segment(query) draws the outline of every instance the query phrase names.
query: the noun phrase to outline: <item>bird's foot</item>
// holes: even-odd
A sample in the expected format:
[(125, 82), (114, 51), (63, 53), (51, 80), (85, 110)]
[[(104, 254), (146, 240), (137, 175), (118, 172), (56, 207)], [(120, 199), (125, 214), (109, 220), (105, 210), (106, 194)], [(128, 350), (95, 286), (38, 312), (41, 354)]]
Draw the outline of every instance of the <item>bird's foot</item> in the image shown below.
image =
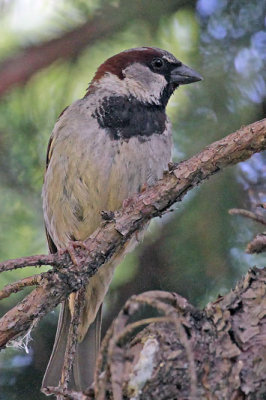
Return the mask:
[(89, 246), (83, 241), (73, 241), (72, 243), (71, 241), (73, 248), (80, 248), (85, 250), (89, 250)]
[(59, 250), (59, 255), (61, 255), (68, 254), (71, 260), (74, 265), (78, 266), (78, 263), (75, 252), (75, 248), (72, 243), (74, 242), (70, 242), (66, 248), (62, 250)]
[(67, 247), (60, 253), (63, 253), (61, 254), (68, 253), (73, 264), (77, 266), (79, 265), (79, 263), (76, 256), (76, 249), (79, 248), (89, 251), (88, 247), (85, 242), (81, 241), (72, 241), (70, 242), (69, 242)]

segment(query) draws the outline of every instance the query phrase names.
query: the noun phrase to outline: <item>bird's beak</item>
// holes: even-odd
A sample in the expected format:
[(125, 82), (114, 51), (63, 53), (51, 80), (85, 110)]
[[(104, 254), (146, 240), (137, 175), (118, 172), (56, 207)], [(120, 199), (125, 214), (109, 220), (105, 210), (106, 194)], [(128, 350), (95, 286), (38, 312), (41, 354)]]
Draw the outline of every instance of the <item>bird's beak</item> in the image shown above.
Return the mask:
[(187, 66), (183, 64), (182, 65), (177, 67), (171, 71), (170, 81), (175, 84), (178, 85), (183, 85), (192, 83), (203, 80), (203, 77), (198, 73), (194, 70)]

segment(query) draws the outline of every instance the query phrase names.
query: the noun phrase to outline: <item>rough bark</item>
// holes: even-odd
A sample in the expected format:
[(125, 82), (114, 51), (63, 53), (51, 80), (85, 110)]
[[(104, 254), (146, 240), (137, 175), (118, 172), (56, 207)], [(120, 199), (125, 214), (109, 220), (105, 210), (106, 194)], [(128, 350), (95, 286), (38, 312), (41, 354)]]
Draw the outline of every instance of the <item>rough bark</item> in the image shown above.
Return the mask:
[[(92, 392), (87, 398), (108, 399), (145, 399), (170, 400), (214, 399), (221, 400), (264, 399), (266, 395), (266, 270), (252, 268), (230, 293), (207, 305), (203, 311), (196, 309), (183, 298), (172, 293), (154, 291), (131, 297), (110, 329), (103, 344), (101, 358), (107, 357), (103, 369), (106, 373), (100, 376), (101, 369), (99, 369), (95, 386), (96, 394)], [(153, 323), (139, 333), (134, 339), (130, 340), (136, 330), (137, 323), (130, 324), (132, 318), (144, 304), (154, 307), (162, 317), (162, 322)], [(146, 325), (147, 320), (137, 321)]]
[(27, 265), (42, 265), (46, 263), (54, 266), (54, 270), (43, 273), (37, 288), (20, 303), (5, 314), (0, 321), (0, 347), (4, 347), (9, 340), (26, 332), (30, 327), (33, 321), (43, 316), (68, 297), (70, 293), (83, 287), (103, 263), (107, 261), (129, 241), (131, 237), (144, 227), (150, 219), (161, 215), (170, 209), (171, 205), (182, 199), (187, 192), (212, 175), (227, 166), (235, 164), (248, 158), (253, 154), (266, 149), (266, 119), (242, 128), (238, 131), (208, 146), (201, 152), (176, 166), (171, 166), (171, 170), (165, 173), (165, 177), (154, 186), (148, 188), (142, 193), (130, 199), (122, 210), (112, 214), (108, 213), (104, 214), (105, 221), (86, 242), (87, 249), (80, 249), (77, 253), (78, 266), (74, 264), (67, 253), (44, 256), (36, 256), (0, 264), (0, 271), (11, 269)]

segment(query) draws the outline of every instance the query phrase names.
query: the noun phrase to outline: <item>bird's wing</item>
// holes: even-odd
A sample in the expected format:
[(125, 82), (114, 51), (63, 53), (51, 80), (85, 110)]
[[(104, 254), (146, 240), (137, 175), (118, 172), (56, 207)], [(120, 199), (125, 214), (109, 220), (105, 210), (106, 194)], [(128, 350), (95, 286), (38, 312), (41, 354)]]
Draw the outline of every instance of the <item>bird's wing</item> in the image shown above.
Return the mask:
[[(49, 251), (53, 254), (57, 252), (57, 248), (52, 239), (48, 231), (45, 223), (44, 222), (45, 227), (45, 231), (48, 245)], [(46, 166), (45, 173), (46, 173), (49, 163), (51, 156), (52, 146), (53, 136), (51, 135), (50, 139), (49, 139), (46, 156)]]

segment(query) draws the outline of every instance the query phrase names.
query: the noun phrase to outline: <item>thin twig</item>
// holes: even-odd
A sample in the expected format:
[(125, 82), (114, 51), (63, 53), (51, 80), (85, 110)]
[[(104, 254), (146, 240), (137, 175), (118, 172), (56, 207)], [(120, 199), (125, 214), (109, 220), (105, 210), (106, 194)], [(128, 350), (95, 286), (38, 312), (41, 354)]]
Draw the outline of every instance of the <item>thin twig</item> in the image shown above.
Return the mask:
[(37, 274), (39, 275), (35, 275), (28, 277), (24, 278), (16, 282), (6, 285), (0, 292), (0, 300), (1, 300), (8, 297), (12, 294), (22, 290), (26, 287), (32, 286), (39, 285), (41, 281), (43, 278), (43, 274)]
[(170, 319), (167, 317), (160, 316), (162, 317), (154, 317), (142, 319), (138, 321), (136, 321), (130, 324), (128, 324), (122, 332), (114, 338), (114, 342), (115, 341), (117, 345), (121, 345), (121, 341), (126, 338), (129, 334), (132, 334), (134, 330), (144, 325), (147, 325), (155, 323), (170, 322)]
[(60, 267), (61, 263), (56, 254), (51, 254), (47, 255), (39, 255), (19, 258), (11, 260), (8, 260), (0, 263), (0, 273), (26, 267), (32, 267), (30, 266), (38, 267), (46, 265), (55, 266)]
[(264, 225), (266, 225), (266, 219), (260, 215), (255, 213), (248, 210), (243, 209), (239, 209), (233, 208), (228, 211), (230, 215), (240, 215), (247, 218), (251, 219)]

